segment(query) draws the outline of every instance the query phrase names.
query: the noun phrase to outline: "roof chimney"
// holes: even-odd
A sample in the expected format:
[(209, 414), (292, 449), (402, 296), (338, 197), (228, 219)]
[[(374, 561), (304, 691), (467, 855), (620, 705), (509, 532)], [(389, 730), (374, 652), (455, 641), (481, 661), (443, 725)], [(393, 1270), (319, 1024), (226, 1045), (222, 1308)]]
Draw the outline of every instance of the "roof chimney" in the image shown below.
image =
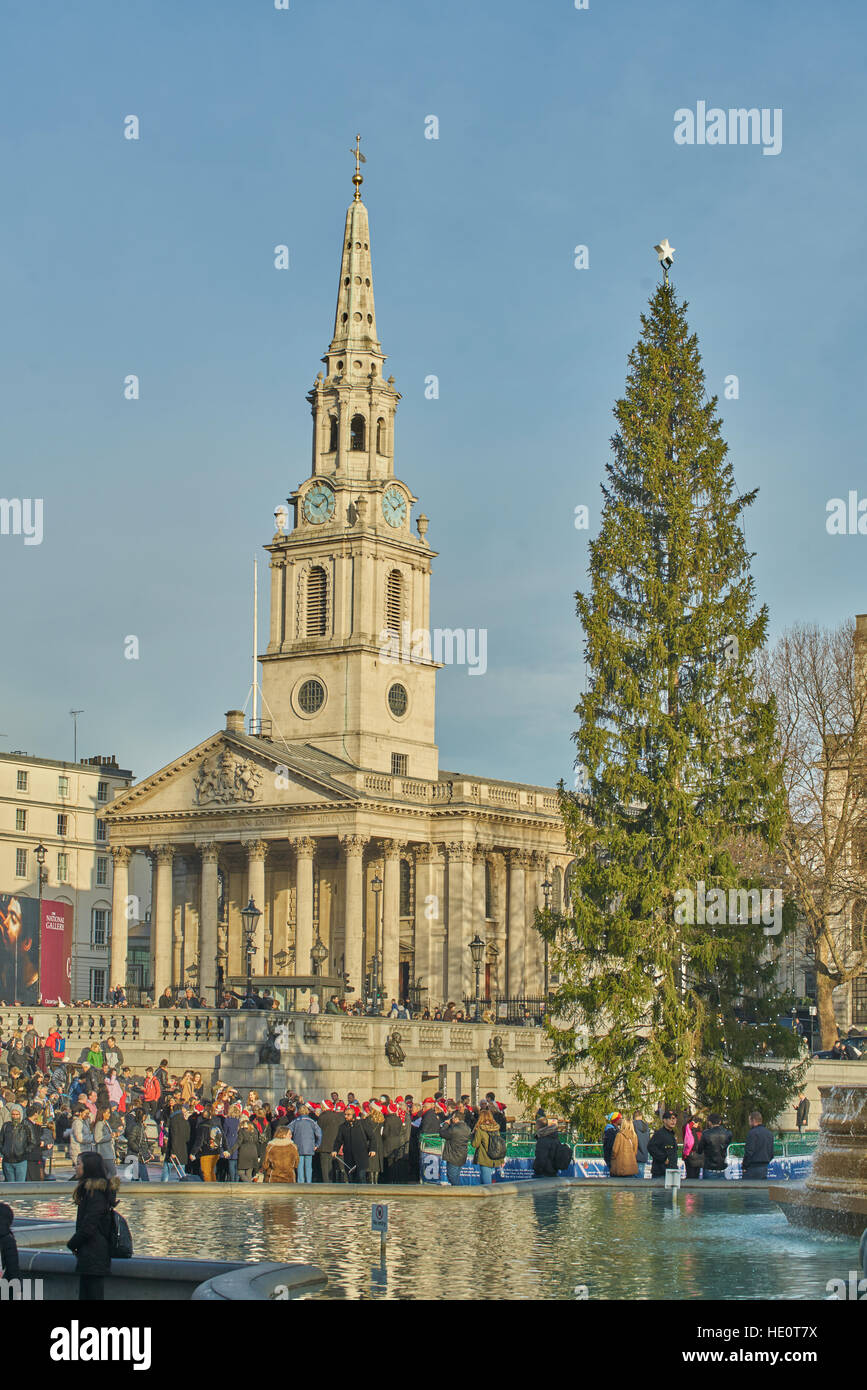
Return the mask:
[(240, 710), (234, 709), (227, 712), (225, 716), (226, 720), (225, 728), (227, 732), (244, 733), (244, 713)]

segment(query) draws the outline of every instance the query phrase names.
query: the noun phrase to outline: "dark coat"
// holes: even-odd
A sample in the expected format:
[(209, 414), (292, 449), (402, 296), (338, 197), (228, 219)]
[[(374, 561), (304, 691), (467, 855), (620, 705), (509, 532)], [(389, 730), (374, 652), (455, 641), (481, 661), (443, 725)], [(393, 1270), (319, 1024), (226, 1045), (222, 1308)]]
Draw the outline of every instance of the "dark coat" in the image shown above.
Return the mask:
[(80, 1275), (93, 1276), (104, 1276), (110, 1273), (111, 1262), (110, 1249), (111, 1226), (110, 1213), (117, 1203), (118, 1179), (89, 1179), (85, 1181), (82, 1199), (77, 1206), (75, 1233), (68, 1242), (68, 1248), (76, 1254), (76, 1270)]
[(330, 1156), (335, 1147), (335, 1139), (343, 1123), (343, 1112), (327, 1111), (321, 1113), (318, 1121), (322, 1135), (322, 1139), (320, 1147), (322, 1153), (328, 1155), (330, 1163)]
[(799, 1129), (804, 1127), (808, 1124), (810, 1107), (810, 1101), (805, 1098), (799, 1101), (796, 1112), (796, 1123)]
[(766, 1176), (766, 1169), (774, 1155), (774, 1138), (770, 1130), (760, 1124), (750, 1128), (746, 1138), (742, 1163), (744, 1172), (747, 1168), (758, 1166), (765, 1169), (765, 1174), (759, 1174), (755, 1176)]
[(19, 1122), (12, 1120), (7, 1121), (0, 1131), (0, 1153), (3, 1159), (14, 1162), (25, 1162), (33, 1142), (33, 1128), (28, 1120), (24, 1119)]
[(359, 1120), (351, 1122), (344, 1120), (337, 1134), (333, 1152), (338, 1152), (342, 1149), (344, 1162), (348, 1170), (356, 1167), (362, 1173), (368, 1170), (369, 1161), (368, 1151), (371, 1146), (363, 1122)]
[(395, 1114), (387, 1114), (382, 1128), (383, 1154), (386, 1162), (390, 1161), (395, 1152), (401, 1147), (403, 1126), (399, 1116)]
[(0, 1268), (4, 1279), (9, 1280), (20, 1277), (20, 1270), (17, 1246), (15, 1239), (11, 1232), (9, 1219), (0, 1214)]
[(230, 1151), (231, 1156), (237, 1158), (238, 1168), (245, 1171), (257, 1170), (259, 1166), (261, 1157), (261, 1137), (255, 1127), (245, 1122), (240, 1128), (235, 1142), (236, 1152)]
[(556, 1177), (560, 1175), (556, 1164), (555, 1157), (561, 1141), (557, 1126), (549, 1125), (539, 1132), (537, 1137), (533, 1169), (535, 1175), (541, 1177)]
[(639, 1167), (648, 1161), (648, 1147), (650, 1136), (650, 1130), (649, 1126), (645, 1120), (641, 1119), (633, 1121), (635, 1131), (638, 1139), (638, 1149), (636, 1157)]
[(369, 1117), (364, 1119), (360, 1123), (367, 1137), (368, 1147), (368, 1171), (374, 1174), (382, 1173), (383, 1166), (383, 1124)]
[(181, 1111), (177, 1109), (171, 1116), (168, 1126), (168, 1136), (164, 1155), (166, 1160), (173, 1156), (183, 1168), (188, 1161), (189, 1153), (190, 1129), (189, 1121), (183, 1116)]
[(461, 1119), (454, 1123), (446, 1122), (439, 1131), (444, 1140), (443, 1156), (446, 1162), (462, 1167), (466, 1163), (471, 1132), (468, 1126)]
[(439, 1134), (440, 1126), (440, 1121), (436, 1107), (422, 1113), (419, 1129), (421, 1134)]
[(733, 1136), (731, 1131), (720, 1125), (706, 1127), (696, 1147), (696, 1155), (701, 1157), (703, 1170), (719, 1172), (724, 1172), (727, 1165), (727, 1150)]
[(602, 1143), (603, 1153), (603, 1160), (610, 1170), (614, 1142), (620, 1129), (610, 1121), (606, 1126), (603, 1135)]
[(678, 1151), (676, 1134), (663, 1126), (651, 1136), (648, 1145), (648, 1155), (652, 1162), (651, 1177), (655, 1178), (664, 1176), (666, 1169), (676, 1169), (678, 1165)]

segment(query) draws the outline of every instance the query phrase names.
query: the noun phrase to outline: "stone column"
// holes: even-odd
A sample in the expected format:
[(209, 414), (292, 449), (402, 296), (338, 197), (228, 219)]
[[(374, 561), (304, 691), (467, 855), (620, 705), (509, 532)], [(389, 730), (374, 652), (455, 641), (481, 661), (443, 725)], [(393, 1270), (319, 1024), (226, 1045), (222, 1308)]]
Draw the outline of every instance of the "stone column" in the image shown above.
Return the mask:
[[(486, 869), (488, 861), (488, 848), (483, 846), (475, 846), (473, 854), (472, 936), (477, 932), (483, 940), (488, 941), (488, 927), (485, 910), (486, 902)], [(486, 956), (483, 956), (479, 982), (481, 997), (485, 998), (485, 966)], [(475, 974), (472, 968), (470, 976), (472, 984), (470, 994), (474, 996), (475, 986)]]
[(129, 893), (129, 864), (133, 853), (127, 846), (112, 846), (111, 851), (113, 861), (111, 945), (109, 991), (117, 985), (125, 987), (127, 975), (128, 933), (127, 900)]
[(472, 962), (468, 947), (472, 934), (472, 876), (473, 846), (462, 842), (449, 842), (446, 847), (448, 857), (447, 898), (447, 1001), (452, 1000), (459, 1009), (463, 1007), (462, 999), (472, 993)]
[(528, 857), (524, 851), (510, 849), (507, 853), (509, 879), (508, 888), (507, 951), (508, 958), (506, 991), (509, 996), (516, 997), (524, 994), (524, 960), (526, 917), (526, 893), (525, 872)]
[(344, 968), (349, 976), (349, 983), (354, 989), (356, 998), (360, 997), (363, 989), (364, 970), (363, 959), (363, 917), (364, 899), (363, 876), (363, 852), (367, 841), (365, 837), (353, 835), (340, 836), (340, 844), (345, 857), (345, 931)]
[(528, 878), (527, 931), (527, 946), (525, 954), (525, 983), (526, 993), (533, 995), (542, 995), (544, 991), (544, 943), (535, 926), (535, 909), (544, 907), (544, 896), (541, 885), (545, 878), (546, 857), (542, 851), (533, 851), (530, 856), (531, 868)]
[(291, 842), (296, 854), (296, 898), (294, 975), (307, 976), (312, 974), (311, 950), (313, 943), (313, 866), (316, 843), (312, 837), (294, 837)]
[(208, 1007), (214, 1007), (216, 998), (218, 932), (218, 877), (219, 849), (215, 842), (205, 842), (199, 846), (201, 854), (201, 879), (199, 945), (199, 986), (201, 995)]
[(415, 844), (413, 848), (415, 863), (414, 883), (415, 889), (414, 962), (413, 962), (415, 978), (419, 980), (422, 990), (428, 990), (428, 1001), (439, 998), (439, 981), (435, 986), (431, 946), (432, 919), (439, 916), (439, 903), (432, 901), (431, 875), (431, 861), (434, 848), (429, 844)]
[(173, 885), (172, 874), (174, 846), (161, 844), (154, 847), (156, 906), (154, 917), (153, 944), (153, 990), (155, 1003), (171, 982), (172, 952)]
[[(252, 960), (252, 974), (263, 974), (265, 970), (264, 952), (266, 903), (265, 898), (265, 861), (267, 850), (267, 841), (256, 839), (245, 842), (247, 857), (247, 901), (252, 898), (261, 915), (258, 920)], [(242, 941), (242, 957), (246, 965), (246, 946)], [(246, 901), (241, 907), (247, 906)]]
[(383, 994), (387, 1005), (398, 995), (399, 981), (400, 920), (399, 915), (400, 859), (405, 846), (402, 842), (383, 840), (384, 863), (382, 941)]

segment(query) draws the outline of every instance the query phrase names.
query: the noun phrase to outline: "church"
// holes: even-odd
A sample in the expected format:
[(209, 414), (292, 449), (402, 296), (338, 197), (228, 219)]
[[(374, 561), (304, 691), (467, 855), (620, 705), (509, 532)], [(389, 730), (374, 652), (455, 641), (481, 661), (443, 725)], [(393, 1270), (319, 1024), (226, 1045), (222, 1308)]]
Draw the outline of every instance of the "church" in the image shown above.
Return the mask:
[(110, 986), (127, 981), (127, 902), (132, 856), (147, 855), (152, 873), (151, 982), (153, 997), (195, 981), (204, 1000), (213, 1006), (220, 981), (246, 974), (246, 946), (241, 912), (251, 898), (259, 912), (251, 971), (261, 977), (343, 976), (357, 996), (374, 977), (385, 999), (415, 999), (423, 1006), (472, 998), (476, 982), (470, 940), (484, 941), (480, 986), (483, 999), (539, 997), (545, 988), (544, 946), (533, 926), (536, 907), (560, 907), (569, 857), (555, 789), (442, 770), (435, 740), (436, 650), (416, 638), (430, 629), (431, 549), (426, 515), (412, 515), (418, 499), (397, 471), (396, 414), (400, 398), (377, 336), (369, 225), (357, 155), (353, 199), (346, 213), (333, 335), (308, 398), (312, 414), (312, 470), (276, 514), (277, 530), (265, 548), (270, 556), (270, 632), (261, 660), (262, 718), (229, 709), (222, 729), (113, 800), (106, 811), (113, 866)]

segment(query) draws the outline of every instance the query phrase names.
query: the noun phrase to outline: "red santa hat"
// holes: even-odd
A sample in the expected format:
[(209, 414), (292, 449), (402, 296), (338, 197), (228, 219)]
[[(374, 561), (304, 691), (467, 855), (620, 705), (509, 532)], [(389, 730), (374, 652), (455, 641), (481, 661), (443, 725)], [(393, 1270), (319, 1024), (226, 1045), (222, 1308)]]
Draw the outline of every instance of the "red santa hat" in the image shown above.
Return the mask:
[(322, 1108), (330, 1111), (334, 1111), (334, 1103), (329, 1099), (324, 1099), (322, 1103)]
[(346, 1106), (344, 1102), (339, 1101), (334, 1106), (335, 1110), (339, 1112), (343, 1112), (346, 1110)]
[(360, 1117), (361, 1113), (361, 1109), (357, 1104), (350, 1107), (353, 1111), (356, 1117)]
[(423, 1101), (423, 1105), (433, 1105), (436, 1103), (432, 1097), (430, 1098), (425, 1098)]
[[(371, 1106), (370, 1101), (366, 1101), (361, 1105), (365, 1112), (370, 1112)], [(356, 1109), (357, 1111), (357, 1106)]]
[(398, 1114), (398, 1106), (393, 1103), (388, 1105), (387, 1112), (392, 1115)]
[(404, 1101), (404, 1097), (399, 1095), (395, 1097), (395, 1104), (402, 1104)]

